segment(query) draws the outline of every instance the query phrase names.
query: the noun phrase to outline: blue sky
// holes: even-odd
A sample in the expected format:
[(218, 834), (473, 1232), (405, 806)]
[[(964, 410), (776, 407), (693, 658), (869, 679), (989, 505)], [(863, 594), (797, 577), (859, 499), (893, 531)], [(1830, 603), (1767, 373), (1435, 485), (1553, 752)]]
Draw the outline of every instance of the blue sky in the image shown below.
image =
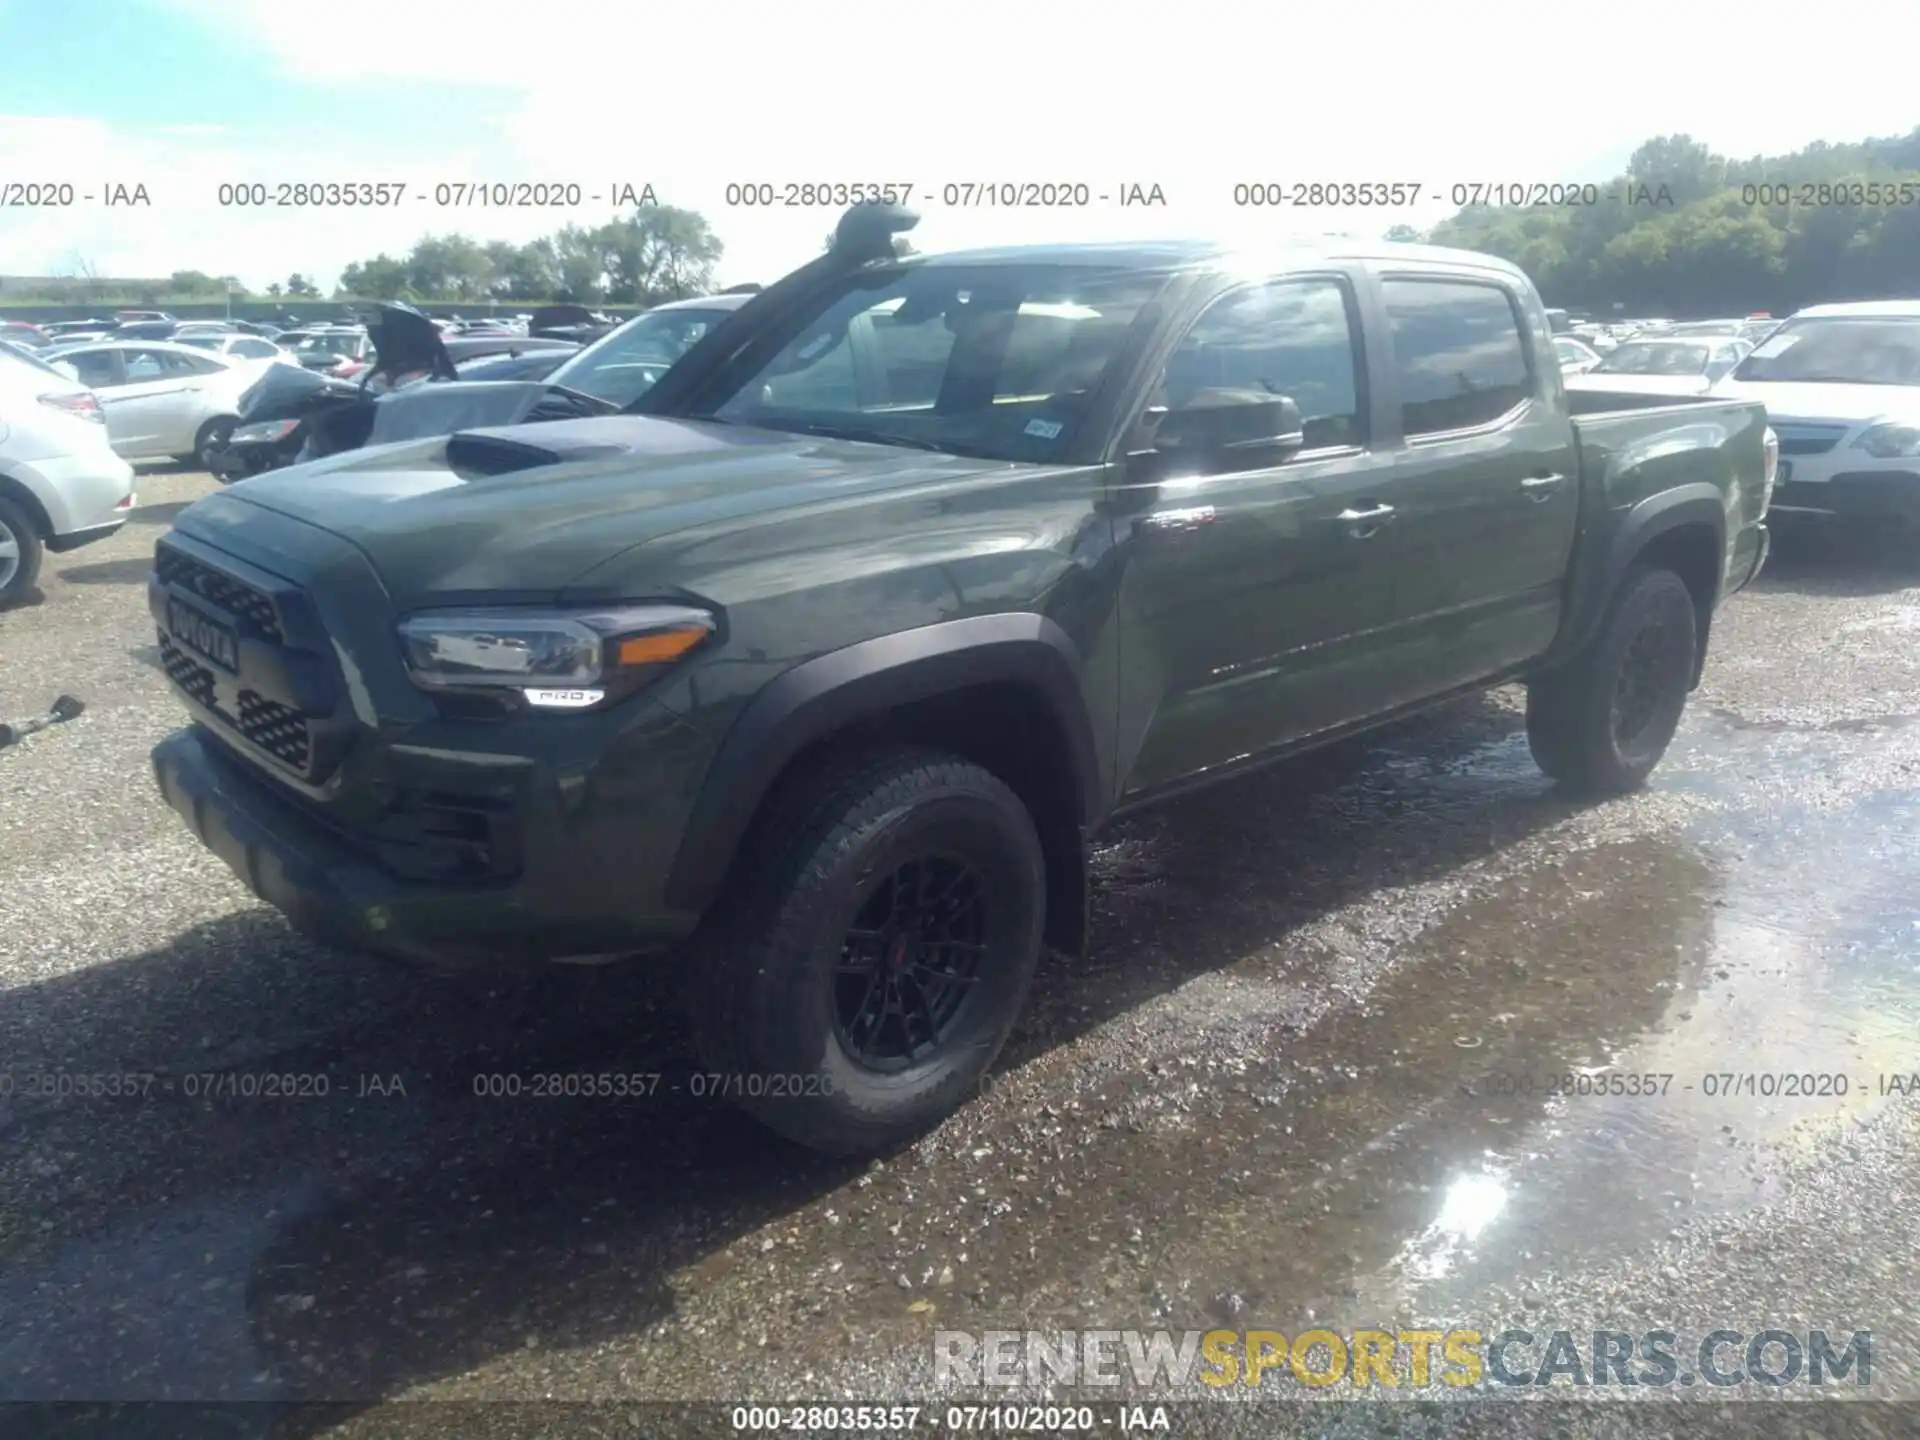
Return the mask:
[[(612, 215), (607, 203), (570, 210), (439, 209), (423, 201), (381, 211), (237, 210), (216, 203), (222, 181), (401, 180), (414, 195), (440, 181), (558, 180), (593, 194), (627, 182), (706, 215), (727, 247), (717, 281), (768, 280), (817, 252), (835, 211), (728, 207), (727, 182), (910, 182), (917, 186), (921, 247), (1200, 234), (1234, 240), (1331, 230), (1377, 234), (1393, 223), (1430, 224), (1450, 211), (1449, 182), (1604, 180), (1651, 134), (1686, 132), (1738, 157), (1912, 129), (1920, 113), (1894, 69), (1845, 63), (1797, 68), (1781, 93), (1780, 6), (1766, 24), (1660, 0), (1611, 0), (1607, 14), (1530, 0), (1348, 1), (1275, 20), (1237, 0), (1147, 0), (1120, 13), (1086, 0), (972, 0), (965, 11), (922, 12), (893, 0), (707, 0), (681, 7), (640, 7), (631, 0), (537, 0), (487, 6), (434, 0), (0, 0), (0, 180), (146, 183), (150, 209), (0, 209), (0, 265), (8, 273), (234, 273), (255, 287), (297, 271), (330, 286), (344, 264), (448, 230), (517, 242)], [(1162, 185), (1166, 209), (1007, 210), (939, 204), (945, 184), (1002, 180)], [(1242, 181), (1420, 182), (1423, 201), (1408, 210), (1243, 210), (1229, 199)], [(1869, 0), (1826, 0), (1817, 11), (1823, 36), (1879, 36), (1889, 12)]]
[[(383, 77), (312, 79), (290, 71), (272, 45), (244, 28), (213, 23), (196, 7), (145, 0), (0, 0), (0, 58), (5, 114), (79, 117), (125, 128), (215, 126), (246, 133), (256, 145), (304, 150), (318, 135), (375, 139), (398, 160), (428, 160), (455, 147), (517, 103), (520, 92), (513, 86), (425, 81), (396, 86)], [(305, 16), (316, 47), (351, 48), (331, 33), (326, 6), (288, 2)]]

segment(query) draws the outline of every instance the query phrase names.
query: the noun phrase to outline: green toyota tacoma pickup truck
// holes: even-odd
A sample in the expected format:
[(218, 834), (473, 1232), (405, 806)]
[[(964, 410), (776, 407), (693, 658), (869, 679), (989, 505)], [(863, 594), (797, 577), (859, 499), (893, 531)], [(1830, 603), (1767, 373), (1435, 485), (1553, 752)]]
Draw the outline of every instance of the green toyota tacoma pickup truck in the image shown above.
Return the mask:
[(153, 751), (159, 789), (207, 846), (299, 927), (336, 943), (436, 963), (587, 960), (669, 950), (704, 1062), (770, 1126), (824, 1151), (881, 1150), (933, 1126), (969, 1094), (1013, 1027), (1043, 944), (1076, 953), (1088, 940), (1087, 845), (1104, 824), (1137, 807), (1484, 687), (1524, 681), (1532, 752), (1550, 777), (1590, 793), (1635, 787), (1661, 758), (1700, 674), (1715, 607), (1762, 565), (1775, 449), (1760, 404), (1564, 393), (1542, 302), (1520, 270), (1476, 253), (1332, 241), (1250, 255), (1201, 244), (1071, 244), (895, 258), (912, 213), (871, 205), (848, 212), (827, 252), (735, 310), (627, 413), (378, 446), (247, 480), (189, 506), (158, 545), (149, 594), (165, 670), (193, 721)]

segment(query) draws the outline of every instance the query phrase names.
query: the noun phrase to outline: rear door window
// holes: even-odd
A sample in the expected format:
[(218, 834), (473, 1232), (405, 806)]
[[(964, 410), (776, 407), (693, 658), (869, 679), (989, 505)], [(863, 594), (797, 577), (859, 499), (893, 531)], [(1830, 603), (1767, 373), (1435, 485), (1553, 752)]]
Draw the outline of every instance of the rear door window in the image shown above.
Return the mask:
[(1517, 409), (1533, 392), (1531, 370), (1517, 306), (1507, 289), (1489, 282), (1440, 278), (1394, 278), (1382, 282), (1391, 338), (1393, 366), (1400, 394), (1403, 432), (1409, 438), (1489, 425)]

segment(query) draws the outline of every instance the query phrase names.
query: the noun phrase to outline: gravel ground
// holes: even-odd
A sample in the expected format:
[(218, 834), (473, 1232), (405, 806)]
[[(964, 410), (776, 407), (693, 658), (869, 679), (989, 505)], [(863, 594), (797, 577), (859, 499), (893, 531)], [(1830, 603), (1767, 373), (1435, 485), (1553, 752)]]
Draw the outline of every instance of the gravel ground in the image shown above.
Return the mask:
[[(1028, 1016), (986, 1093), (929, 1139), (881, 1164), (832, 1163), (799, 1153), (689, 1088), (693, 1064), (650, 970), (445, 979), (316, 948), (297, 938), (197, 845), (152, 792), (146, 751), (179, 720), (158, 673), (142, 589), (152, 540), (210, 481), (159, 472), (121, 536), (48, 563), (42, 603), (0, 615), (0, 719), (78, 694), (88, 713), (0, 754), (0, 1326), (0, 1400), (336, 1401), (341, 1409), (207, 1411), (203, 1434), (669, 1433), (694, 1421), (660, 1411), (522, 1409), (505, 1402), (949, 1398), (932, 1377), (933, 1330), (1442, 1327), (1677, 1331), (1682, 1355), (1710, 1329), (1873, 1332), (1872, 1383), (1811, 1409), (1809, 1386), (1641, 1389), (1658, 1412), (1603, 1390), (1535, 1389), (1556, 1404), (1413, 1403), (1256, 1412), (1211, 1393), (1171, 1412), (1176, 1434), (1539, 1434), (1918, 1434), (1920, 1096), (1881, 1095), (1878, 1076), (1920, 1073), (1919, 570), (1880, 549), (1788, 537), (1760, 583), (1728, 605), (1680, 741), (1648, 793), (1586, 809), (1555, 796), (1528, 763), (1515, 695), (1502, 692), (1128, 823), (1102, 843), (1092, 954), (1044, 965)], [(550, 1071), (660, 1073), (654, 1096), (621, 1102), (478, 1098), (475, 1076)], [(1673, 1077), (1658, 1096), (1549, 1095), (1549, 1077), (1597, 1065)], [(1708, 1094), (1714, 1074), (1843, 1074), (1847, 1095)], [(49, 1075), (151, 1075), (143, 1099), (30, 1095)], [(307, 1076), (304, 1099), (206, 1098), (201, 1075)]]

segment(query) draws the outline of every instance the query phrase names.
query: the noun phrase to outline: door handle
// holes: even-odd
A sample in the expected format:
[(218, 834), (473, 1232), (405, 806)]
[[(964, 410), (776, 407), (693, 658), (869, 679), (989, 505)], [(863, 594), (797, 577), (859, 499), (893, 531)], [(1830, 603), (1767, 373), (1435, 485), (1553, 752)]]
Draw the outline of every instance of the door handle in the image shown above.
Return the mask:
[(1339, 513), (1337, 519), (1348, 527), (1351, 538), (1362, 539), (1369, 538), (1394, 517), (1396, 508), (1385, 504), (1376, 504), (1366, 509), (1348, 508)]
[(1521, 483), (1521, 488), (1530, 500), (1538, 502), (1548, 499), (1565, 483), (1565, 475), (1555, 473), (1526, 478)]
[(1134, 528), (1136, 535), (1147, 537), (1189, 533), (1215, 521), (1217, 515), (1213, 506), (1201, 506), (1160, 512), (1135, 519)]

